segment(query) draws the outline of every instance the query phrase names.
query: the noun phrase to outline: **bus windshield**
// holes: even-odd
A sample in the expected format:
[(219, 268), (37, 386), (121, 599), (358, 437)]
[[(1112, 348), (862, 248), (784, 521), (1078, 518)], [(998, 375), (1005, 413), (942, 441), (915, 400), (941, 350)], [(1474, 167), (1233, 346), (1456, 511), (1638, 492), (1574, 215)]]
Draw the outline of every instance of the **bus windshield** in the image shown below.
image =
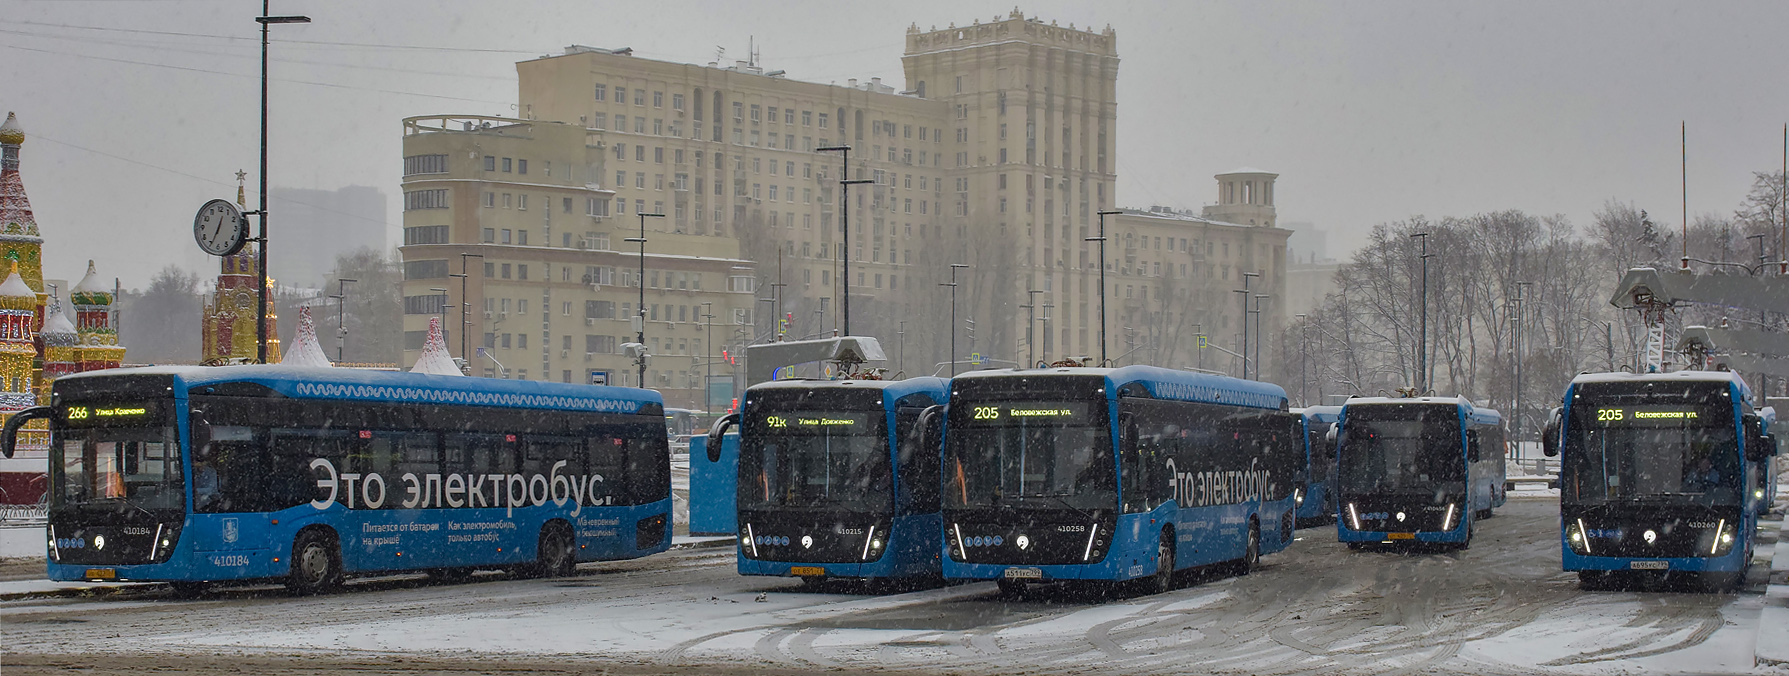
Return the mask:
[(60, 408), (54, 425), (50, 464), (52, 469), (52, 501), (54, 506), (84, 508), (102, 507), (123, 510), (182, 510), (185, 503), (185, 484), (176, 429), (165, 419), (164, 407), (141, 404), (75, 405)]
[(884, 511), (892, 505), (890, 453), (883, 412), (860, 410), (790, 410), (766, 405), (750, 412), (743, 421), (738, 500), (740, 510), (786, 509)]
[(1434, 495), (1449, 491), (1456, 485), (1463, 491), (1466, 477), (1465, 459), (1461, 444), (1459, 411), (1454, 405), (1417, 404), (1387, 404), (1352, 407), (1346, 414), (1345, 433), (1339, 449), (1341, 489), (1349, 493), (1375, 495)]
[(1117, 506), (1113, 455), (1103, 402), (1079, 401), (1054, 401), (1046, 402), (968, 402), (952, 406), (947, 437), (948, 453), (945, 466), (945, 498), (947, 507), (962, 508), (1067, 509), (1077, 510), (1111, 509)]
[(1601, 398), (1579, 397), (1573, 401), (1565, 442), (1565, 499), (1580, 503), (1604, 503), (1614, 501), (1649, 501), (1728, 506), (1739, 505), (1741, 477), (1737, 435), (1728, 399), (1693, 395), (1666, 402), (1657, 397), (1643, 399), (1624, 397)]

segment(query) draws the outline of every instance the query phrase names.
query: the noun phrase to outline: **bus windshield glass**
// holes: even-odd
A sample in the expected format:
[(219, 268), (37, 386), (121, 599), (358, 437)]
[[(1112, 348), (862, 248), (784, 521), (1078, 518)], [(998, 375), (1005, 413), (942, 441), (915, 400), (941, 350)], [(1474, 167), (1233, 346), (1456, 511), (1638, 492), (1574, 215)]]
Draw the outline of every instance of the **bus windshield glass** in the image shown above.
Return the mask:
[(740, 510), (788, 509), (866, 511), (882, 511), (892, 504), (890, 455), (883, 412), (866, 410), (793, 410), (769, 405), (754, 407), (743, 422), (738, 499)]
[(1728, 506), (1740, 503), (1741, 467), (1731, 401), (1715, 392), (1678, 391), (1670, 396), (1631, 397), (1582, 395), (1574, 399), (1566, 433), (1564, 491), (1567, 502), (1602, 503), (1614, 501), (1649, 501)]
[(1341, 489), (1351, 494), (1382, 495), (1434, 495), (1448, 491), (1456, 485), (1463, 491), (1466, 477), (1465, 459), (1461, 444), (1459, 412), (1455, 405), (1417, 404), (1378, 404), (1351, 407), (1346, 414), (1345, 431), (1339, 450)]
[(944, 469), (946, 507), (961, 508), (1071, 509), (1076, 511), (1115, 508), (1117, 504), (1113, 457), (1103, 402), (1085, 401), (968, 402), (953, 405), (947, 438), (948, 452)]
[(58, 408), (55, 419), (50, 460), (53, 476), (52, 502), (58, 507), (158, 510), (182, 510), (185, 502), (184, 478), (177, 435), (165, 413), (166, 408), (155, 402), (129, 402), (123, 403), (71, 404)]

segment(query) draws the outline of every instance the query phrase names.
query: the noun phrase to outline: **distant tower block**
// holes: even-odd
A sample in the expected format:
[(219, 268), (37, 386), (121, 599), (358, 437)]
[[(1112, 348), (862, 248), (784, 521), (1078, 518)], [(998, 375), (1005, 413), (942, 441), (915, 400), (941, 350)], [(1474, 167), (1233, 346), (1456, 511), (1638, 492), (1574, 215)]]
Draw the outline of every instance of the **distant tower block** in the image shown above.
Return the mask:
[(1204, 206), (1201, 214), (1205, 218), (1243, 225), (1266, 227), (1277, 227), (1277, 217), (1275, 207), (1275, 182), (1279, 174), (1252, 168), (1242, 168), (1215, 175), (1218, 185), (1218, 199), (1216, 204)]

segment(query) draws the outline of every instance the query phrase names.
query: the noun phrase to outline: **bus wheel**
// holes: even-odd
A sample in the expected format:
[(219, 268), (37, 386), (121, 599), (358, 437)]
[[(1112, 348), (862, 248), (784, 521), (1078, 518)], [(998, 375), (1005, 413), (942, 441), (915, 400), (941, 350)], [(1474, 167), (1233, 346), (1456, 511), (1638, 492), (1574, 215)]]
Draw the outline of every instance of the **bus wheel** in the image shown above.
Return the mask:
[(340, 585), (342, 580), (341, 556), (335, 538), (326, 531), (319, 529), (312, 529), (301, 532), (294, 543), (290, 562), (291, 566), (286, 585), (291, 594), (303, 596), (327, 592)]
[(1027, 586), (1026, 582), (1022, 580), (1008, 579), (997, 579), (997, 584), (1002, 596), (1011, 598), (1021, 596), (1025, 593)]
[(1235, 574), (1240, 575), (1249, 575), (1255, 568), (1258, 563), (1260, 547), (1260, 535), (1258, 522), (1251, 520), (1248, 535), (1244, 556), (1236, 562)]
[(559, 524), (549, 524), (542, 532), (538, 540), (537, 559), (533, 572), (540, 577), (570, 577), (575, 571), (576, 560), (573, 537), (567, 528)]
[(211, 584), (207, 582), (179, 581), (175, 581), (169, 583), (174, 595), (179, 598), (194, 598), (199, 597), (211, 590)]
[(1602, 590), (1610, 586), (1610, 577), (1608, 572), (1604, 571), (1597, 571), (1585, 570), (1578, 572), (1579, 585), (1582, 590), (1589, 591), (1595, 591)]
[(1172, 590), (1175, 571), (1175, 542), (1172, 530), (1164, 529), (1158, 541), (1158, 570), (1154, 575), (1144, 581), (1144, 592), (1150, 594), (1164, 593)]

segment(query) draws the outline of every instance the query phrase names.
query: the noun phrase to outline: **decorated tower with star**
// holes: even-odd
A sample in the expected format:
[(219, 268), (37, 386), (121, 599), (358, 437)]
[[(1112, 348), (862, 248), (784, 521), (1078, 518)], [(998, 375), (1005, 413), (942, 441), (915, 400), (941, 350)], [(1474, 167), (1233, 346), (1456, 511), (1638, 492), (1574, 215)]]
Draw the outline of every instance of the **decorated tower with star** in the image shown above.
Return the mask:
[[(220, 272), (215, 282), (211, 296), (205, 300), (202, 315), (201, 361), (208, 366), (255, 362), (257, 355), (257, 333), (255, 324), (258, 305), (256, 293), (259, 282), (259, 270), (256, 243), (251, 242), (238, 253), (220, 258)], [(282, 361), (273, 298), (268, 298), (267, 333), (267, 363), (277, 363)], [(238, 171), (239, 190), (237, 202), (240, 207), (246, 202), (242, 184), (247, 174)], [(274, 279), (268, 278), (268, 289), (273, 288)]]

